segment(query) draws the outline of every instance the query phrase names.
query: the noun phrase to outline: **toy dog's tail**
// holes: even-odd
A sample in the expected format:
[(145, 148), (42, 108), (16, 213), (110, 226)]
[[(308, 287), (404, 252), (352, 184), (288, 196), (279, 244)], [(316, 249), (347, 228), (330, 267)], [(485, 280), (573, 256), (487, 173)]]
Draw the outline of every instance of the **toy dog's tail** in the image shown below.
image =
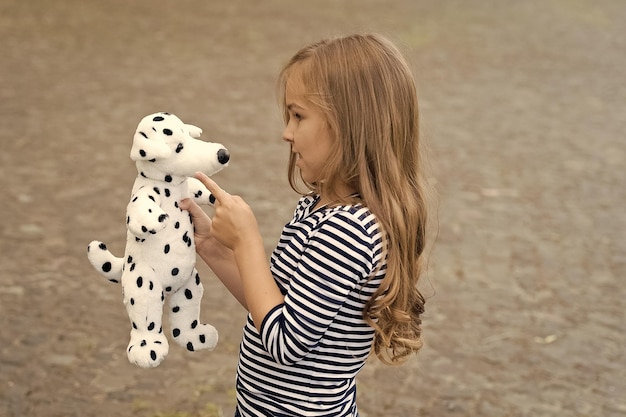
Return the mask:
[(119, 283), (121, 279), (124, 262), (123, 258), (116, 257), (109, 251), (104, 243), (99, 241), (93, 240), (88, 246), (88, 258), (92, 266), (106, 278), (113, 283)]

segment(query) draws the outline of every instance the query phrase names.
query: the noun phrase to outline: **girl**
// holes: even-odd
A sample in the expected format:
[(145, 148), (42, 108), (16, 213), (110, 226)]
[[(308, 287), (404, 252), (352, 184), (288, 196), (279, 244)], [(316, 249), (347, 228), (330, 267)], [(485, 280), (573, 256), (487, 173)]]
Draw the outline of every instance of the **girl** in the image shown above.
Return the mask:
[(243, 336), (237, 372), (237, 416), (357, 416), (355, 377), (372, 351), (386, 363), (398, 363), (421, 347), (421, 315), (424, 311), (424, 299), (416, 287), (421, 270), (425, 240), (426, 208), (419, 150), (417, 97), (411, 70), (395, 46), (378, 35), (354, 35), (315, 43), (299, 51), (282, 70), (278, 82), (285, 123), (283, 139), (290, 146), (289, 179), (292, 189), (302, 194), (291, 221), (285, 225), (278, 245), (267, 262), (260, 232), (252, 210), (240, 197), (229, 195), (203, 174), (196, 175), (216, 197), (213, 220), (191, 201), (184, 201), (182, 207), (189, 210), (195, 223), (197, 252), (249, 313)]

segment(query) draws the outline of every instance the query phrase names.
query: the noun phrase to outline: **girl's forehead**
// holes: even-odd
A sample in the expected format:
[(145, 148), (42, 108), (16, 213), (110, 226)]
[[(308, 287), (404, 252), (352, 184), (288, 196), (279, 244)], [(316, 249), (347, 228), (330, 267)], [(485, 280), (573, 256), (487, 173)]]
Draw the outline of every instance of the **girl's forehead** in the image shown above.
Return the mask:
[(306, 96), (308, 89), (303, 79), (302, 74), (296, 72), (292, 72), (286, 80), (285, 88), (285, 92), (287, 96)]
[(291, 83), (288, 79), (287, 81), (284, 100), (285, 100), (285, 106), (288, 108), (294, 108), (307, 109), (311, 107), (310, 100), (306, 87), (301, 80), (294, 79)]

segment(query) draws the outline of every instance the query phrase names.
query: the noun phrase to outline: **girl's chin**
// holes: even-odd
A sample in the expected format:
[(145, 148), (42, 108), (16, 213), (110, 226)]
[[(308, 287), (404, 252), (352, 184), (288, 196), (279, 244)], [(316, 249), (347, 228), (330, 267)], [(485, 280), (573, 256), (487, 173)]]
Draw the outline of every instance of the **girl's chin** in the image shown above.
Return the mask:
[(304, 169), (302, 165), (299, 160), (296, 164), (296, 166), (299, 170), (300, 176), (303, 180), (310, 184), (314, 184), (318, 182), (318, 176), (316, 175), (312, 175), (311, 171), (304, 167)]

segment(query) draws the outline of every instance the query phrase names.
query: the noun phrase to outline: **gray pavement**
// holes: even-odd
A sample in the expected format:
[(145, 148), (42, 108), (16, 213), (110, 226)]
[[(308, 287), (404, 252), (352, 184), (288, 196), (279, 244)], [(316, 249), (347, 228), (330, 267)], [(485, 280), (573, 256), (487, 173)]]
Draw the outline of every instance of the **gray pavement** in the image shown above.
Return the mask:
[(105, 240), (119, 254), (124, 240), (123, 214), (135, 172), (128, 155), (133, 130), (143, 115), (166, 109), (203, 128), (206, 136), (230, 147), (233, 164), (214, 178), (230, 192), (244, 196), (256, 211), (269, 252), (296, 202), (285, 181), (286, 146), (280, 141), (281, 124), (273, 89), (277, 71), (298, 47), (321, 37), (355, 31), (379, 31), (401, 44), (415, 70), (421, 102), (422, 136), (428, 148), (432, 184), (438, 193), (433, 216), (435, 242), (422, 288), (428, 298), (424, 320), (425, 347), (419, 356), (400, 368), (388, 368), (372, 360), (359, 376), (359, 406), (364, 417), (447, 416), (523, 417), (626, 417), (626, 290), (621, 281), (626, 274), (626, 137), (626, 2), (620, 0), (478, 1), (322, 1), (310, 3), (184, 0), (175, 2), (68, 0), (4, 0), (0, 5), (0, 144), (0, 172), (4, 181), (0, 219), (0, 416), (229, 416), (234, 407), (234, 373), (244, 313), (204, 267), (203, 317), (222, 332), (216, 351), (188, 353), (174, 345), (161, 367), (148, 371), (135, 368), (124, 357), (129, 328), (118, 287), (105, 284), (86, 262), (85, 249), (91, 239)]

